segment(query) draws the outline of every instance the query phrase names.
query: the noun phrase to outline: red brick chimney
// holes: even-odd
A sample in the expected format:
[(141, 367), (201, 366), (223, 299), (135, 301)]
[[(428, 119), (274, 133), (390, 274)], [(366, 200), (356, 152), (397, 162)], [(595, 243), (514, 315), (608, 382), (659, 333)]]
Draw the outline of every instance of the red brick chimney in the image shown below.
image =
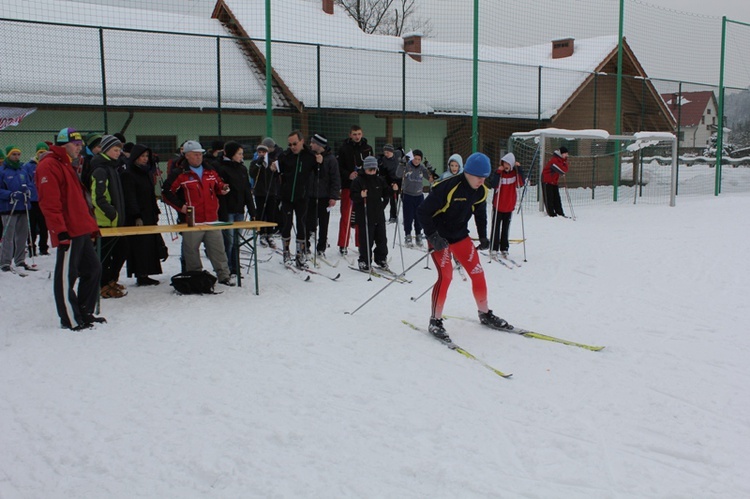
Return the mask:
[(334, 15), (334, 0), (322, 0), (322, 10), (326, 13), (330, 15)]
[(408, 53), (416, 62), (421, 62), (421, 47), (422, 33), (411, 33), (403, 36), (404, 44), (404, 51)]
[(574, 51), (574, 38), (564, 38), (566, 39), (552, 40), (552, 58), (555, 59), (565, 58), (573, 55)]

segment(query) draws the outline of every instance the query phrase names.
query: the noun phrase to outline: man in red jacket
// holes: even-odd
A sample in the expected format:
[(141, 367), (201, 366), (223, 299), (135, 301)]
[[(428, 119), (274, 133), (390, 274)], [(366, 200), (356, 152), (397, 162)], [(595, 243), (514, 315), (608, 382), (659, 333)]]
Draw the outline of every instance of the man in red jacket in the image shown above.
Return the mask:
[(93, 316), (99, 291), (99, 283), (101, 272), (101, 265), (91, 239), (98, 234), (99, 230), (84, 192), (84, 187), (71, 163), (79, 157), (83, 144), (81, 135), (72, 128), (64, 128), (58, 134), (55, 145), (50, 146), (50, 152), (43, 156), (38, 165), (36, 174), (39, 203), (50, 233), (52, 246), (58, 248), (54, 279), (54, 296), (62, 327), (76, 331), (89, 328), (96, 322), (106, 322), (105, 318)]
[(542, 173), (543, 193), (544, 201), (548, 215), (551, 217), (560, 216), (565, 217), (559, 192), (558, 182), (560, 175), (565, 175), (568, 171), (568, 151), (566, 147), (562, 147), (554, 151), (552, 157), (545, 166)]
[[(162, 193), (166, 202), (180, 212), (178, 220), (182, 220), (189, 207), (192, 207), (196, 223), (216, 222), (218, 218), (219, 202), (218, 196), (227, 194), (230, 190), (229, 185), (224, 183), (215, 169), (203, 156), (204, 150), (199, 142), (190, 140), (183, 144), (184, 162), (179, 162), (163, 186)], [(200, 251), (201, 242), (205, 247), (206, 253), (217, 275), (219, 283), (230, 286), (234, 285), (230, 275), (223, 237), (219, 231), (182, 232), (182, 255), (186, 271), (202, 270)]]

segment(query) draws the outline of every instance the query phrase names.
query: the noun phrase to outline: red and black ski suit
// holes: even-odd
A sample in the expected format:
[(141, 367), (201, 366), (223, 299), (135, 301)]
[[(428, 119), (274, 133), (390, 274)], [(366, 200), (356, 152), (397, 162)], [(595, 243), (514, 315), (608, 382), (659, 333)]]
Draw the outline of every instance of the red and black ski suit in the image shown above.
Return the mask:
[(486, 201), (489, 190), (484, 184), (476, 190), (471, 187), (463, 173), (436, 183), (427, 197), (420, 205), (417, 211), (417, 216), (429, 240), (431, 235), (437, 233), (449, 242), (449, 247), (443, 250), (433, 252), (432, 257), (438, 272), (438, 278), (432, 293), (432, 317), (441, 319), (446, 296), (453, 274), (452, 254), (464, 268), (472, 281), (472, 291), (479, 311), (488, 312), (487, 286), (479, 255), (469, 235), (468, 222), (475, 213), (486, 221)]

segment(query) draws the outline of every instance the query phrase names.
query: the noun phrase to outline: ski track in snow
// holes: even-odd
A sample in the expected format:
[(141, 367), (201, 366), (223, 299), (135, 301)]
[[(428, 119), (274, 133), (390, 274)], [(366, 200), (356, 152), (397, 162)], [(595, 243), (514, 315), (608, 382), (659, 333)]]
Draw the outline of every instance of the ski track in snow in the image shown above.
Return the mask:
[[(707, 199), (678, 198), (678, 207), (633, 205), (576, 207), (577, 221), (551, 219), (530, 210), (524, 213), (528, 262), (512, 270), (484, 262), (492, 310), (515, 325), (575, 341), (608, 346), (600, 353), (495, 331), (471, 321), (445, 320), (446, 328), (458, 344), (495, 367), (515, 374), (507, 381), (401, 324), (401, 319), (427, 326), (430, 293), (417, 303), (409, 300), (434, 282), (436, 271), (417, 264), (407, 276), (413, 283), (393, 285), (352, 316), (346, 315), (388, 283), (339, 266), (337, 283), (312, 274), (312, 283), (301, 282), (280, 266), (278, 255), (259, 265), (261, 295), (255, 297), (252, 268), (240, 288), (217, 287), (221, 295), (180, 297), (172, 293), (167, 278), (178, 271), (179, 241), (168, 241), (170, 256), (159, 286), (139, 288), (122, 273), (129, 296), (102, 301), (102, 313), (110, 322), (80, 334), (58, 330), (49, 276), (55, 257), (37, 257), (41, 271), (26, 277), (0, 275), (4, 330), (0, 335), (0, 498), (261, 497), (396, 497), (405, 498), (568, 497), (585, 498), (750, 497), (750, 478), (743, 467), (750, 440), (747, 397), (750, 308), (745, 295), (750, 243), (738, 221), (750, 208), (750, 196), (738, 195)], [(444, 314), (476, 318), (470, 283), (454, 277)], [(392, 268), (401, 269), (401, 250), (388, 248)], [(403, 249), (406, 268), (424, 253)], [(337, 213), (330, 222), (330, 242), (336, 244)], [(515, 215), (510, 237), (520, 238), (520, 220)], [(522, 246), (511, 245), (511, 257), (522, 261)]]

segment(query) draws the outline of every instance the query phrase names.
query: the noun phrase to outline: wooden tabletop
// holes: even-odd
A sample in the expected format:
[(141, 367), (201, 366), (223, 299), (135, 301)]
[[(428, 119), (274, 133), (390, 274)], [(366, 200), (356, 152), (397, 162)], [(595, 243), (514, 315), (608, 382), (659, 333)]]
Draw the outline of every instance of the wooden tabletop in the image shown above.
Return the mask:
[(102, 237), (111, 237), (141, 235), (161, 233), (180, 232), (206, 231), (232, 229), (251, 229), (256, 230), (267, 227), (276, 227), (276, 223), (260, 221), (241, 221), (237, 222), (219, 222), (203, 224), (197, 224), (192, 227), (188, 227), (187, 224), (161, 225), (153, 225), (101, 228), (100, 231)]

